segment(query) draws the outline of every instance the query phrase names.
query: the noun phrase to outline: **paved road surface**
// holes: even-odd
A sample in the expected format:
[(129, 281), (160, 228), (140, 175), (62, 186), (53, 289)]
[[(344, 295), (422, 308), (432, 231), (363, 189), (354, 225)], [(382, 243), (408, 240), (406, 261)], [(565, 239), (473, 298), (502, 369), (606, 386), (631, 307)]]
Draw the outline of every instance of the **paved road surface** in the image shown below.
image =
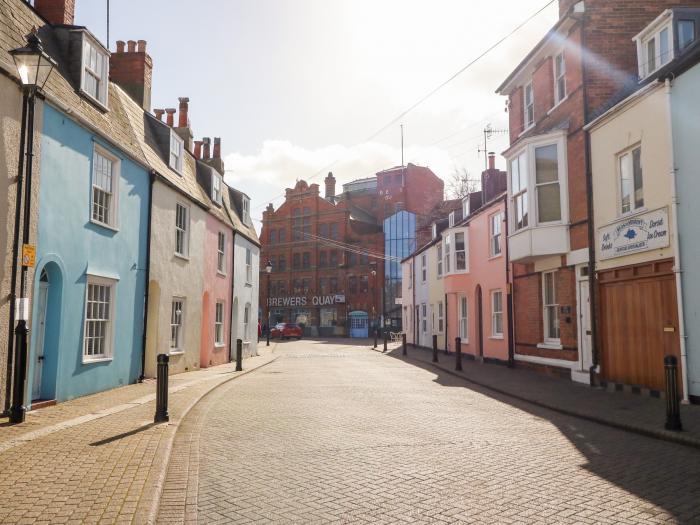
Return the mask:
[(631, 434), (554, 413), (481, 390), (443, 373), (357, 346), (302, 341), (279, 344), (277, 361), (215, 391), (190, 414), (176, 444), (164, 491), (159, 519), (166, 523), (181, 514), (200, 523), (480, 523), (517, 524), (550, 523), (700, 523), (700, 451)]

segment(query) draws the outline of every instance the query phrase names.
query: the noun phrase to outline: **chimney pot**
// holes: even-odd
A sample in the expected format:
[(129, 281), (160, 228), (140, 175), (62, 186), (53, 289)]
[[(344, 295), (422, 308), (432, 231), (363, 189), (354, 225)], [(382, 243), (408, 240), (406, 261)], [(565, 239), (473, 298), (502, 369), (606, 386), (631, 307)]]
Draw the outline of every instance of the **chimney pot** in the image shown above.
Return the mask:
[(128, 40), (127, 42), (128, 50), (129, 53), (132, 53), (136, 51), (136, 41), (132, 40)]
[(489, 152), (488, 155), (488, 162), (489, 170), (494, 170), (495, 168), (495, 153), (493, 152)]
[(214, 140), (213, 153), (212, 157), (215, 159), (219, 159), (221, 156), (221, 138), (219, 137), (215, 137)]
[(204, 137), (203, 140), (203, 159), (206, 160), (210, 159), (210, 143), (211, 141), (209, 137)]
[(35, 0), (34, 5), (35, 10), (48, 21), (51, 25), (74, 25), (75, 4), (75, 0)]
[[(145, 51), (145, 41), (139, 41), (140, 53), (136, 53), (136, 41), (130, 40), (126, 43), (120, 39), (117, 43), (117, 52), (110, 55), (110, 79), (121, 87), (135, 101), (147, 112), (151, 112), (151, 96), (153, 63), (151, 58)], [(128, 52), (123, 48), (128, 44)]]
[(189, 97), (179, 97), (179, 116), (178, 127), (183, 128), (187, 127), (189, 122), (188, 115), (188, 109)]
[(138, 47), (138, 51), (142, 53), (144, 53), (146, 52), (147, 42), (144, 40), (139, 40), (137, 41)]
[(163, 113), (164, 115), (165, 111), (164, 109), (154, 109), (154, 113), (156, 117), (159, 121), (162, 121)]
[(124, 41), (120, 40), (119, 39), (116, 43), (117, 54), (118, 53), (123, 53), (125, 50), (126, 43)]
[(194, 150), (194, 154), (195, 158), (200, 159), (201, 159), (201, 153), (202, 149), (203, 141), (199, 140), (194, 142), (195, 145)]
[(165, 112), (167, 115), (166, 119), (167, 125), (173, 127), (174, 125), (174, 115), (177, 109), (173, 108), (167, 108), (166, 107)]

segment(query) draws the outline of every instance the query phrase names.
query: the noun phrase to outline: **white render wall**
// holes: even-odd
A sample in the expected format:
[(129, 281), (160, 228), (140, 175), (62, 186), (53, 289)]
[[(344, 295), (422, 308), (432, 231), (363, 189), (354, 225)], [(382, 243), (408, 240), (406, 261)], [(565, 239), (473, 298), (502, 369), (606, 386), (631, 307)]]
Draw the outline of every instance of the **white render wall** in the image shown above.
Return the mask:
[(413, 291), (410, 272), (410, 266), (413, 262), (413, 258), (404, 261), (401, 265), (402, 269), (402, 298), (403, 332), (406, 334), (407, 344), (415, 344), (414, 340), (414, 316)]
[[(232, 344), (235, 352), (236, 340), (240, 338), (243, 342), (243, 356), (257, 355), (258, 339), (258, 320), (260, 265), (260, 252), (259, 247), (236, 232), (234, 236), (234, 270), (233, 281), (234, 299), (232, 307)], [(252, 259), (252, 278), (250, 283), (246, 282), (246, 248), (251, 249)], [(246, 304), (250, 304), (250, 318), (249, 337), (244, 336), (244, 312)], [(263, 316), (267, 313), (263, 307)], [(265, 320), (261, 320), (263, 325)]]
[[(184, 353), (170, 355), (169, 373), (174, 374), (199, 368), (201, 340), (203, 280), (204, 276), (204, 256), (203, 252), (206, 223), (205, 211), (187, 198), (161, 182), (155, 181), (153, 189), (152, 204), (148, 320), (145, 371), (146, 377), (154, 377), (156, 372), (157, 354), (169, 353), (171, 309), (173, 296), (186, 298), (184, 318)], [(189, 255), (187, 259), (175, 255), (175, 215), (177, 201), (189, 208)]]
[[(420, 318), (420, 322), (418, 326), (418, 345), (426, 347), (432, 347), (432, 314), (430, 306), (430, 294), (429, 290), (431, 281), (430, 278), (431, 271), (435, 273), (434, 263), (430, 258), (429, 250), (426, 250), (414, 257), (415, 303), (419, 310)], [(422, 280), (422, 258), (424, 254), (426, 257), (426, 279), (424, 283)], [(423, 305), (426, 304), (426, 332), (423, 331)]]

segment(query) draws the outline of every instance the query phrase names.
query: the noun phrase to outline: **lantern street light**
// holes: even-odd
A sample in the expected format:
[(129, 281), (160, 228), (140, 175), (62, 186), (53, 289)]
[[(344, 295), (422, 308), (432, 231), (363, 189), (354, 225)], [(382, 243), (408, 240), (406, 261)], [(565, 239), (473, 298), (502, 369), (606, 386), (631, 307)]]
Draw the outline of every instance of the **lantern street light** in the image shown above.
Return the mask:
[(270, 321), (270, 278), (273, 267), (272, 262), (268, 260), (265, 270), (267, 274), (267, 331), (266, 346), (270, 346), (270, 334), (271, 330)]
[[(12, 405), (10, 409), (10, 423), (20, 423), (25, 420), (26, 410), (24, 400), (26, 375), (29, 305), (26, 288), (28, 267), (34, 264), (33, 260), (34, 246), (29, 244), (31, 211), (31, 193), (33, 158), (35, 96), (44, 86), (56, 63), (43, 49), (35, 30), (26, 37), (28, 45), (9, 51), (14, 61), (23, 90), (23, 98), (17, 190), (14, 231), (11, 297), (10, 326), (17, 320), (14, 345), (15, 355), (13, 375)], [(24, 195), (20, 297), (16, 299), (16, 280), (19, 251), (18, 241), (22, 202), (22, 187), (25, 179)], [(13, 342), (11, 335), (8, 348), (12, 357)]]

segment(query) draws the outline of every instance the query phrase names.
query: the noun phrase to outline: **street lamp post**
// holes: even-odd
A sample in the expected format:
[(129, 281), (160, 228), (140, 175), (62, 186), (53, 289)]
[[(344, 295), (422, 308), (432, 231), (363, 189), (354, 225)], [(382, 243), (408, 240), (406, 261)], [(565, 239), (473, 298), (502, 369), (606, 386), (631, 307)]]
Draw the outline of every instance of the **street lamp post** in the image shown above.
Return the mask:
[(375, 304), (376, 297), (374, 292), (377, 288), (377, 271), (374, 269), (370, 271), (373, 278), (373, 287), (374, 289), (372, 295), (372, 320), (374, 327), (375, 332), (379, 331), (378, 330), (378, 326), (376, 317), (378, 304)]
[[(31, 193), (33, 158), (35, 96), (42, 89), (56, 64), (54, 60), (45, 53), (36, 31), (27, 36), (27, 45), (10, 51), (23, 89), (23, 114), (21, 145), (26, 145), (25, 162), (20, 161), (20, 169), (18, 173), (18, 187), (15, 218), (15, 232), (18, 233), (21, 203), (22, 170), (25, 174), (22, 244), (22, 258), (20, 284), (20, 298), (16, 299), (16, 277), (19, 252), (17, 241), (13, 245), (12, 297), (16, 302), (12, 313), (16, 315), (17, 323), (15, 330), (15, 358), (13, 374), (12, 405), (10, 409), (10, 423), (20, 423), (25, 420), (26, 410), (24, 397), (25, 391), (27, 355), (29, 304), (27, 289), (27, 275), (28, 267), (34, 264), (33, 257), (34, 247), (29, 245), (31, 210)], [(11, 316), (11, 325), (15, 317)]]
[(272, 262), (268, 260), (265, 270), (267, 274), (267, 325), (266, 344), (269, 348), (270, 342), (270, 334), (271, 330), (270, 321), (270, 278), (272, 270)]

